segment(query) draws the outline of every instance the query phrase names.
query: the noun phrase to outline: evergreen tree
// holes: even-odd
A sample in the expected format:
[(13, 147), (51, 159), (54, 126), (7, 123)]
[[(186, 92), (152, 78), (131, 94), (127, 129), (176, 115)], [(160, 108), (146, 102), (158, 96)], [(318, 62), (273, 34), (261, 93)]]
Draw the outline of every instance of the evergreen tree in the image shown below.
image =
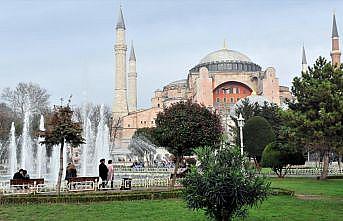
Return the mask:
[(267, 120), (262, 117), (258, 116), (254, 116), (256, 117), (251, 117), (246, 123), (243, 128), (243, 131), (244, 149), (248, 154), (249, 156), (253, 158), (257, 167), (259, 168), (260, 161), (262, 156), (262, 153), (265, 147), (275, 139), (275, 136), (270, 125)]
[(319, 57), (312, 68), (311, 66), (307, 72), (302, 72), (301, 77), (295, 77), (293, 81), (292, 92), (296, 99), (295, 101), (289, 103), (289, 111), (285, 113), (285, 117), (287, 124), (286, 130), (289, 141), (293, 142), (297, 145), (303, 147), (305, 152), (309, 148), (319, 151), (323, 157), (323, 170), (320, 178), (325, 180), (328, 174), (329, 156), (332, 152), (342, 150), (342, 137), (343, 132), (342, 125), (343, 101), (343, 73), (342, 66), (334, 68), (331, 63), (327, 63), (326, 59)]

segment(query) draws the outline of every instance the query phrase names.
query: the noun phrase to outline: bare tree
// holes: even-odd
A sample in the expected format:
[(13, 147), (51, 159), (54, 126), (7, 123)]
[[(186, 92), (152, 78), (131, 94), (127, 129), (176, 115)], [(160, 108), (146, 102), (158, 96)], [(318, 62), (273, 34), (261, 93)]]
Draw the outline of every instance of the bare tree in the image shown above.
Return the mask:
[[(82, 106), (83, 107), (77, 106), (73, 108), (75, 120), (76, 118), (78, 121), (83, 123), (85, 116), (86, 118), (88, 117), (92, 123), (93, 130), (96, 132), (97, 130), (97, 125), (99, 124), (100, 118), (100, 113), (101, 105), (97, 104), (89, 103), (87, 103)], [(108, 126), (111, 137), (111, 141), (113, 144), (114, 140), (113, 138), (117, 137), (118, 130), (121, 125), (121, 120), (119, 119), (113, 122), (111, 109), (108, 105), (104, 105), (104, 112), (105, 124)]]
[(122, 130), (122, 118), (118, 118), (114, 119), (111, 117), (110, 123), (109, 125), (111, 137), (111, 142), (114, 143), (116, 138), (119, 136), (119, 132), (121, 128)]
[(49, 101), (50, 95), (48, 94), (46, 89), (42, 88), (37, 84), (29, 82), (31, 83), (19, 83), (15, 89), (7, 88), (4, 89), (1, 95), (1, 97), (6, 103), (9, 107), (11, 107), (14, 112), (20, 116), (24, 116), (25, 106), (29, 100), (30, 104), (31, 110), (33, 114), (42, 114), (46, 113), (49, 109)]
[(17, 119), (11, 109), (4, 103), (0, 103), (0, 140), (7, 140), (7, 138), (8, 138), (11, 125), (12, 122), (16, 122), (17, 120)]

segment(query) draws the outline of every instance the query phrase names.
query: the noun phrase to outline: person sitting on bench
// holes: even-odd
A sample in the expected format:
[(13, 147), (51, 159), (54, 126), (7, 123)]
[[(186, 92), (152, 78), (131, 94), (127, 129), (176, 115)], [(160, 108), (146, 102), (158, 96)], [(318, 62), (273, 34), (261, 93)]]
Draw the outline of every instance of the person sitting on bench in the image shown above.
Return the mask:
[(28, 180), (30, 179), (30, 177), (28, 173), (27, 174), (27, 170), (23, 170), (23, 179)]
[(13, 179), (24, 179), (23, 172), (25, 170), (21, 169), (19, 171), (14, 174)]

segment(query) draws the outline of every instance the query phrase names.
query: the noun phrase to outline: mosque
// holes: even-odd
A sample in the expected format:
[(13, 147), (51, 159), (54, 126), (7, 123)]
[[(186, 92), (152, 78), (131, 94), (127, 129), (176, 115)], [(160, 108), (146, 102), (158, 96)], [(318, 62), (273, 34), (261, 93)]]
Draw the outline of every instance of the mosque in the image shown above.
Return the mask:
[[(120, 7), (119, 16), (116, 26), (116, 42), (114, 47), (115, 55), (115, 85), (113, 109), (113, 122), (115, 134), (112, 135), (115, 140), (116, 146), (123, 150), (128, 146), (132, 136), (137, 128), (154, 127), (157, 114), (165, 107), (177, 102), (189, 100), (204, 105), (210, 109), (217, 111), (221, 111), (232, 108), (240, 99), (248, 97), (259, 97), (269, 102), (279, 105), (283, 105), (286, 98), (292, 97), (288, 87), (280, 85), (276, 70), (272, 67), (268, 67), (264, 69), (259, 65), (255, 63), (246, 55), (234, 50), (229, 49), (224, 42), (223, 48), (210, 53), (202, 58), (199, 63), (194, 65), (185, 76), (185, 79), (174, 81), (163, 87), (163, 90), (156, 90), (151, 100), (151, 108), (140, 110), (137, 109), (137, 83), (136, 60), (135, 52), (132, 45), (128, 62), (128, 74), (126, 70), (127, 59), (126, 58), (127, 48), (125, 36), (126, 30), (122, 9)], [(340, 64), (339, 38), (336, 23), (335, 15), (333, 15), (332, 42), (332, 48), (331, 55), (333, 64)], [(304, 47), (302, 53), (302, 71), (307, 71), (307, 63)]]

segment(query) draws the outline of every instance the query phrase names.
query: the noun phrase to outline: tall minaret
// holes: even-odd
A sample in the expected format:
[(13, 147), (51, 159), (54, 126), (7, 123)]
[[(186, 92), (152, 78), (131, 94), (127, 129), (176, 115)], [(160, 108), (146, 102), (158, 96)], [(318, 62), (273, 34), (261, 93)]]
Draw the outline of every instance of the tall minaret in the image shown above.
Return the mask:
[(340, 65), (340, 59), (341, 53), (339, 47), (339, 39), (336, 22), (335, 15), (336, 14), (333, 14), (333, 18), (332, 35), (332, 49), (331, 53), (332, 63), (334, 65)]
[(130, 53), (129, 64), (128, 83), (128, 98), (129, 112), (133, 112), (137, 110), (137, 82), (136, 63), (136, 58), (134, 48), (132, 43), (131, 47), (131, 51)]
[(308, 68), (306, 57), (304, 46), (302, 48), (302, 72), (307, 72)]
[(113, 109), (113, 119), (118, 119), (116, 118), (122, 117), (128, 114), (127, 94), (126, 75), (126, 54), (127, 48), (125, 40), (125, 29), (126, 31), (123, 15), (120, 7), (118, 21), (116, 25), (116, 42), (114, 47), (115, 55), (115, 82), (114, 101), (112, 111)]

